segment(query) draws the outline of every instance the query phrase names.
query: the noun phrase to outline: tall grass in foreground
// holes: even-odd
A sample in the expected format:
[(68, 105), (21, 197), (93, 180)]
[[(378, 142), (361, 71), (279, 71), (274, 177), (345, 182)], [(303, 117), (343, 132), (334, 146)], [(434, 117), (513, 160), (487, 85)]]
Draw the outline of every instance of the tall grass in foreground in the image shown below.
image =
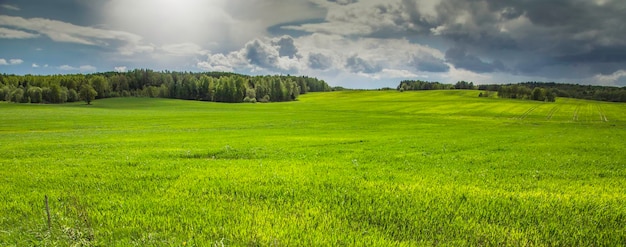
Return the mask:
[[(206, 246), (404, 246), (435, 245), (454, 246), (477, 245), (540, 246), (621, 246), (626, 244), (626, 147), (626, 105), (560, 98), (554, 103), (477, 98), (478, 91), (434, 91), (430, 92), (343, 92), (306, 94), (297, 102), (265, 104), (222, 104), (174, 100), (131, 98), (99, 100), (92, 104), (42, 105), (0, 104), (0, 245), (160, 246), (165, 245)], [(44, 196), (49, 198), (51, 224), (48, 228)]]

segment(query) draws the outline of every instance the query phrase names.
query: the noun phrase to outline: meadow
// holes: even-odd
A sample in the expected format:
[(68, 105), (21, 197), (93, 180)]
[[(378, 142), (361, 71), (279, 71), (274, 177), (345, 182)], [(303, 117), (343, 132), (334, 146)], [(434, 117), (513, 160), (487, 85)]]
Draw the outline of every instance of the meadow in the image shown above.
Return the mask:
[[(479, 98), (475, 90), (447, 90), (443, 91), (343, 91), (301, 95), (298, 101), (261, 104), (236, 104), (148, 98), (114, 98), (94, 101), (91, 106), (79, 102), (57, 105), (0, 103), (0, 246), (434, 246), (626, 246), (626, 104), (560, 98), (550, 103), (509, 99)], [(49, 225), (45, 203), (46, 195), (50, 217)]]

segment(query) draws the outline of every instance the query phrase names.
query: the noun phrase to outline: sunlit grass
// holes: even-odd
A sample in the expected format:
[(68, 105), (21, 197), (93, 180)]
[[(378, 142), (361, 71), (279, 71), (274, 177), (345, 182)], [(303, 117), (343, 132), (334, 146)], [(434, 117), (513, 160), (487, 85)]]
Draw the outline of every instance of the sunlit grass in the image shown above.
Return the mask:
[[(99, 100), (88, 106), (83, 104), (45, 105), (0, 104), (0, 199), (0, 245), (183, 245), (191, 246), (226, 245), (330, 246), (505, 245), (613, 246), (626, 244), (626, 143), (626, 105), (620, 104), (559, 98), (556, 103), (549, 103), (477, 97), (479, 91), (436, 91), (426, 92), (361, 91), (306, 94), (296, 102), (261, 104), (226, 104), (164, 99), (123, 98)], [(44, 203), (45, 194), (49, 197), (52, 226), (48, 229)]]

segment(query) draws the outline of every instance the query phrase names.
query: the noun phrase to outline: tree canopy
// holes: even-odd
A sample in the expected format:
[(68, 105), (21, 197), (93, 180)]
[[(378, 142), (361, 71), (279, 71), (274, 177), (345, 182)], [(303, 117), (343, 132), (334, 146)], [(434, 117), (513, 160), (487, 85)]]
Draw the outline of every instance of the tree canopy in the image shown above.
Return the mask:
[(84, 100), (88, 105), (95, 99), (98, 94), (98, 92), (89, 84), (83, 84), (81, 87), (79, 94), (80, 99)]
[[(455, 89), (475, 89), (487, 91), (497, 92), (498, 97), (505, 98), (522, 99), (553, 102), (558, 97), (567, 97), (603, 101), (626, 102), (626, 87), (597, 86), (559, 83), (549, 82), (526, 82), (514, 84), (490, 84), (476, 85), (472, 82), (460, 81), (454, 84), (445, 84), (437, 82), (430, 82), (418, 80), (403, 80), (397, 87), (398, 91), (419, 90), (432, 90)], [(489, 97), (490, 92), (485, 92), (478, 95), (482, 97)]]
[(175, 72), (166, 71), (158, 72), (146, 69), (137, 69), (127, 72), (109, 72), (92, 74), (54, 75), (0, 75), (0, 101), (8, 101), (20, 103), (57, 103), (72, 102), (83, 100), (89, 104), (92, 100), (113, 97), (152, 97), (235, 103), (242, 102), (275, 102), (296, 100), (299, 95), (310, 92), (331, 91), (331, 87), (324, 80), (303, 76), (278, 75), (268, 76), (250, 76), (226, 72), (209, 72), (205, 73)]

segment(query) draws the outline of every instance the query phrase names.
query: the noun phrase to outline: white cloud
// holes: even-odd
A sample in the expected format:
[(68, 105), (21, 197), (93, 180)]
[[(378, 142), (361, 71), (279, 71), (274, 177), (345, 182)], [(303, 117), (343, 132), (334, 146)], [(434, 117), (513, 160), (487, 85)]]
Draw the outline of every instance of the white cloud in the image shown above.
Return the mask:
[(127, 67), (125, 66), (117, 66), (119, 67), (114, 67), (114, 70), (117, 72), (127, 72)]
[(11, 65), (18, 65), (23, 63), (23, 60), (21, 59), (10, 59), (9, 61)]
[(234, 71), (234, 69), (237, 63), (241, 63), (243, 60), (238, 57), (236, 52), (225, 55), (220, 53), (216, 54), (209, 54), (206, 61), (201, 61), (197, 63), (197, 67), (203, 70), (208, 71), (223, 71), (230, 72)]
[(58, 69), (63, 70), (69, 71), (72, 70), (77, 70), (77, 68), (75, 67), (73, 67), (69, 65), (62, 65), (58, 67), (60, 68)]
[(58, 67), (58, 69), (66, 71), (71, 71), (90, 72), (95, 72), (97, 68), (93, 66), (89, 65), (82, 65), (78, 67), (74, 67), (69, 65), (62, 65)]
[(624, 86), (626, 86), (626, 70), (620, 70), (614, 72), (614, 73), (607, 75), (599, 74), (592, 77), (592, 80), (596, 83), (602, 85)]
[(450, 70), (447, 74), (442, 74), (441, 77), (445, 78), (447, 82), (465, 81), (469, 81), (474, 82), (479, 84), (490, 83), (495, 83), (491, 74), (479, 73), (474, 72), (469, 70), (461, 69), (455, 67), (451, 64), (447, 64), (450, 66)]
[(82, 71), (96, 71), (96, 67), (89, 65), (83, 65), (79, 67), (79, 70)]
[(167, 53), (176, 56), (202, 55), (204, 55), (208, 54), (208, 51), (203, 49), (198, 45), (194, 43), (189, 42), (185, 42), (185, 43), (174, 44), (170, 44), (162, 46), (161, 49), (162, 50)]
[[(4, 30), (0, 30), (0, 36), (4, 36), (18, 38), (33, 38), (38, 36), (39, 33), (47, 36), (54, 41), (105, 47), (111, 47), (119, 50), (122, 54), (129, 55), (139, 52), (152, 51), (151, 45), (142, 44), (142, 37), (132, 33), (122, 31), (103, 29), (91, 27), (80, 26), (65, 22), (41, 18), (26, 18), (3, 15), (0, 15), (0, 26), (8, 27), (13, 29), (4, 28)], [(28, 33), (17, 29), (27, 30), (35, 33)]]
[[(344, 86), (348, 83), (362, 83), (364, 78), (370, 82), (383, 80), (387, 83), (397, 83), (388, 80), (416, 78), (428, 78), (432, 72), (448, 72), (450, 66), (444, 62), (444, 54), (438, 50), (430, 47), (410, 42), (404, 39), (389, 39), (367, 38), (348, 39), (339, 35), (327, 34), (313, 34), (293, 38), (288, 36), (256, 39), (250, 41), (241, 48), (229, 53), (216, 53), (208, 54), (205, 61), (200, 61), (195, 65), (200, 69), (210, 71), (233, 71), (245, 73), (282, 73), (312, 75), (330, 81), (340, 81)], [(350, 77), (361, 78), (361, 81), (351, 79), (346, 81)], [(367, 84), (366, 87), (375, 87), (374, 84)]]
[(32, 65), (33, 68), (39, 68), (40, 66), (38, 64), (34, 63)]
[(6, 59), (2, 58), (0, 58), (0, 65), (18, 65), (23, 63), (23, 60), (21, 59), (10, 59), (7, 61)]
[(22, 39), (35, 38), (39, 36), (39, 34), (35, 34), (19, 30), (15, 30), (2, 27), (0, 27), (0, 38), (7, 39)]
[[(299, 71), (304, 67), (302, 57), (297, 53), (297, 48), (293, 46), (294, 39), (288, 36), (282, 36), (284, 37), (255, 39), (250, 41), (241, 49), (227, 54), (217, 53), (208, 55), (207, 60), (198, 62), (197, 67), (204, 70), (226, 71), (243, 70), (247, 70), (258, 73), (263, 72), (278, 73), (295, 73)], [(284, 54), (281, 57), (281, 50)], [(288, 49), (283, 49), (287, 46)]]
[(18, 6), (14, 5), (6, 4), (1, 4), (0, 7), (1, 7), (5, 9), (17, 11), (21, 10)]
[(379, 76), (385, 78), (408, 78), (425, 77), (429, 77), (425, 75), (419, 75), (407, 70), (401, 69), (403, 70), (389, 69), (383, 69)]

